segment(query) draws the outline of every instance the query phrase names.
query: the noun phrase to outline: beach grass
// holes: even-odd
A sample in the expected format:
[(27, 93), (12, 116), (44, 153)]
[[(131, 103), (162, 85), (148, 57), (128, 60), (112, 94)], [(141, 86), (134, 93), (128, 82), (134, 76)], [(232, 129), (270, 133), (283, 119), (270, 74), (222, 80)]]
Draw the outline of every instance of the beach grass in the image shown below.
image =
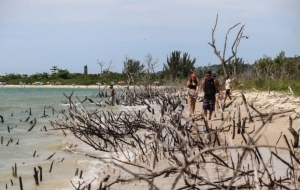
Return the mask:
[(257, 79), (246, 81), (237, 81), (233, 84), (242, 90), (246, 90), (254, 88), (261, 91), (269, 91), (267, 90), (274, 91), (284, 93), (291, 93), (291, 89), (295, 96), (300, 96), (300, 82), (295, 80), (287, 79), (277, 79), (275, 80), (263, 78), (257, 78)]

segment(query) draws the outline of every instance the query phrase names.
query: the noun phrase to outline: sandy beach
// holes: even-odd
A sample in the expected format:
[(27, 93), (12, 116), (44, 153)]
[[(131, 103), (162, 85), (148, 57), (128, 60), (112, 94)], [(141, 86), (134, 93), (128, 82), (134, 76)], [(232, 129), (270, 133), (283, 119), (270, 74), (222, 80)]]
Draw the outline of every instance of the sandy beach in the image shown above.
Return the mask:
[[(300, 98), (289, 94), (285, 94), (274, 92), (259, 92), (255, 90), (243, 92), (235, 89), (232, 94), (233, 101), (230, 106), (226, 107), (223, 112), (223, 121), (221, 118), (221, 112), (217, 112), (208, 123), (210, 129), (215, 130), (227, 127), (228, 131), (219, 133), (220, 145), (215, 147), (210, 145), (203, 150), (229, 146), (236, 146), (247, 145), (242, 135), (237, 133), (237, 128), (233, 131), (233, 120), (237, 123), (240, 117), (243, 122), (243, 119), (247, 118), (245, 124), (245, 135), (248, 139), (252, 138), (256, 141), (254, 145), (267, 147), (275, 146), (283, 148), (275, 151), (285, 158), (289, 152), (287, 143), (284, 138), (285, 135), (290, 147), (294, 141), (294, 137), (289, 130), (291, 117), (293, 129), (298, 133), (300, 128)], [(129, 179), (133, 177), (130, 173), (143, 174), (147, 173), (145, 169), (135, 167), (129, 164), (124, 164), (110, 160), (95, 159), (91, 167), (94, 172), (89, 172), (88, 178), (79, 179), (77, 175), (71, 179), (73, 184), (77, 184), (80, 182), (85, 185), (91, 182), (91, 189), (98, 189), (102, 180), (109, 175), (109, 179), (102, 184), (110, 184), (118, 181), (118, 182), (111, 186), (111, 189), (130, 189), (134, 190), (143, 189), (149, 189), (149, 183), (144, 179), (130, 181), (124, 182), (117, 179)], [(153, 186), (158, 189), (172, 189), (172, 185), (177, 182), (173, 189), (185, 187), (187, 183), (194, 184), (200, 181), (186, 175), (179, 176), (180, 172), (171, 172), (166, 174), (160, 175), (153, 180)], [(70, 138), (72, 134), (69, 135), (64, 144), (61, 145), (59, 149), (74, 154), (88, 154), (96, 157), (113, 156), (118, 156), (113, 153), (109, 154), (97, 151), (75, 138)], [(216, 173), (216, 167), (214, 158), (210, 155), (204, 154), (208, 162), (202, 165), (198, 175), (207, 180), (215, 181), (232, 175), (231, 171), (221, 169)], [(184, 168), (170, 161), (170, 155), (164, 157), (164, 153), (159, 152), (160, 160), (156, 162), (155, 167), (151, 164), (148, 165), (139, 159), (133, 159), (131, 164), (137, 164), (149, 169), (154, 174), (158, 174), (173, 167), (180, 169)], [(98, 85), (88, 86), (73, 86), (59, 85), (55, 86), (47, 85), (41, 86), (25, 86), (25, 88), (84, 88), (99, 89)], [(286, 166), (279, 167), (278, 160), (272, 164), (273, 175), (279, 174), (284, 177), (286, 170)], [(190, 135), (196, 136), (199, 130), (204, 124), (203, 119), (196, 121), (191, 130)], [(198, 101), (196, 102), (195, 118), (201, 118), (202, 110), (202, 102)], [(261, 152), (263, 157), (266, 162), (270, 159), (267, 152), (274, 149), (267, 149)], [(213, 151), (214, 153), (225, 160), (227, 159), (225, 153), (220, 150)], [(184, 164), (184, 157), (175, 151), (175, 155), (180, 162)], [(24, 88), (23, 86), (7, 85), (2, 88)], [(263, 124), (263, 121), (267, 121), (268, 116), (271, 112), (273, 113), (271, 121)], [(190, 118), (182, 118), (182, 123), (190, 120)], [(244, 94), (247, 104), (242, 100), (242, 93)], [(229, 155), (233, 155), (239, 152), (234, 150)], [(76, 189), (70, 184), (71, 189)], [(250, 112), (250, 117), (247, 111), (247, 108)], [(150, 155), (149, 160), (154, 159)], [(99, 86), (103, 89), (106, 86)], [(125, 86), (118, 86), (114, 88), (123, 87)], [(299, 183), (295, 185), (299, 188)], [(143, 133), (142, 136), (149, 134)], [(228, 99), (226, 103), (231, 102)], [(184, 111), (187, 112), (187, 106)], [(195, 169), (194, 165), (191, 170)], [(85, 163), (77, 163), (83, 165)], [(248, 118), (251, 117), (253, 121)], [(191, 159), (193, 155), (188, 158)]]
[[(221, 112), (217, 113), (208, 123), (211, 129), (219, 129), (223, 127), (232, 125), (234, 119), (237, 123), (238, 117), (238, 107), (240, 107), (240, 118), (247, 118), (245, 123), (246, 129), (245, 134), (247, 134), (255, 140), (257, 140), (255, 145), (269, 147), (276, 146), (284, 149), (276, 149), (276, 152), (281, 153), (283, 156), (288, 154), (287, 150), (288, 146), (283, 136), (286, 135), (291, 147), (294, 140), (293, 136), (289, 130), (289, 117), (293, 120), (292, 127), (298, 132), (300, 125), (300, 98), (287, 94), (282, 94), (274, 92), (258, 92), (254, 90), (253, 91), (243, 92), (247, 102), (247, 106), (250, 111), (251, 116), (253, 120), (251, 123), (249, 120), (249, 116), (242, 98), (242, 92), (237, 90), (232, 93), (232, 97), (234, 100), (230, 106), (223, 111), (224, 119), (222, 122), (221, 118)], [(116, 180), (120, 177), (127, 179), (129, 179), (132, 175), (127, 172), (124, 172), (124, 169), (136, 173), (143, 173), (143, 169), (138, 169), (129, 165), (124, 165), (124, 168), (115, 167), (112, 163), (105, 163), (99, 162), (102, 163), (98, 165), (103, 173), (100, 176), (104, 177), (109, 174), (110, 178), (107, 184)], [(178, 173), (167, 177), (161, 176), (156, 178), (153, 181), (154, 186), (159, 189), (172, 189), (172, 185), (176, 181), (175, 189), (180, 188), (186, 185), (186, 180), (193, 184), (196, 181), (184, 175), (177, 179)], [(233, 127), (231, 127), (229, 131), (220, 134), (221, 146), (238, 146), (246, 144), (241, 134), (235, 132), (235, 136), (233, 139)], [(131, 189), (133, 190), (149, 188), (149, 184), (141, 179), (133, 182), (119, 183), (115, 184), (112, 189)], [(215, 166), (212, 164), (206, 164), (202, 171), (203, 173), (199, 176), (203, 176), (206, 179), (216, 180), (217, 175), (214, 171)], [(167, 169), (172, 165), (167, 158), (159, 161), (153, 171), (158, 173)], [(274, 174), (280, 174), (284, 175), (286, 171), (285, 166), (281, 166), (277, 159), (272, 167)], [(198, 101), (196, 105), (195, 117), (196, 117), (202, 114), (202, 102)], [(266, 148), (262, 153), (263, 157), (267, 161), (269, 156), (268, 152), (275, 149)], [(265, 120), (270, 112), (274, 112), (271, 121), (263, 124), (262, 120)], [(261, 116), (249, 106), (250, 105), (257, 109), (263, 116)], [(201, 120), (196, 122), (198, 126), (203, 126), (203, 120)], [(192, 128), (191, 135), (197, 133), (197, 129)], [(180, 161), (184, 162), (183, 157), (177, 155)], [(228, 172), (222, 171), (224, 176), (228, 175)], [(79, 179), (73, 178), (74, 182)], [(227, 104), (231, 101), (227, 100)], [(138, 160), (137, 163), (142, 164)], [(259, 133), (255, 133), (259, 130)]]
[(1, 89), (1, 87), (4, 88), (82, 88), (82, 89), (86, 88), (93, 89), (103, 88), (106, 86), (104, 85), (86, 85), (88, 86), (82, 85), (3, 85), (5, 86), (0, 86)]
[[(109, 86), (109, 84), (105, 85), (4, 85), (0, 86), (0, 88), (67, 88), (72, 89), (76, 88), (85, 89), (97, 89), (101, 88), (101, 89), (110, 87)], [(128, 88), (134, 88), (133, 86), (123, 85), (114, 84), (114, 88), (121, 88), (119, 89)], [(158, 86), (152, 85), (152, 87), (157, 88), (164, 88), (167, 86)]]
[[(250, 91), (248, 92), (243, 92), (245, 96), (247, 103), (254, 106), (260, 113), (269, 114), (267, 113), (273, 112), (272, 120), (264, 126), (261, 132), (262, 137), (259, 139), (258, 144), (261, 145), (276, 145), (284, 147), (287, 145), (282, 137), (278, 142), (279, 137), (283, 134), (285, 134), (289, 140), (294, 138), (288, 129), (289, 125), (289, 117), (291, 117), (293, 121), (293, 127), (297, 132), (300, 127), (300, 98), (292, 96), (292, 95), (276, 93), (277, 92), (264, 92)], [(221, 121), (221, 113), (216, 113), (217, 118), (213, 116), (211, 121), (209, 122), (212, 128), (229, 125), (232, 124), (232, 120), (234, 117), (237, 121), (237, 105), (240, 105), (241, 114), (241, 118), (248, 117), (245, 104), (243, 104), (242, 96), (240, 91), (234, 91), (232, 94), (232, 98), (235, 99), (229, 107), (224, 109), (224, 121)], [(257, 129), (262, 126), (262, 122), (259, 114), (252, 109), (249, 105), (248, 108), (253, 118), (253, 122), (249, 122), (249, 118), (246, 122), (247, 132), (250, 132)], [(229, 132), (227, 137), (226, 137), (228, 141), (232, 140), (234, 144), (239, 145), (243, 143), (242, 135), (236, 135), (234, 139), (232, 139), (232, 131)], [(202, 113), (202, 104), (198, 101), (196, 108), (196, 113)], [(227, 103), (231, 102), (227, 98)]]

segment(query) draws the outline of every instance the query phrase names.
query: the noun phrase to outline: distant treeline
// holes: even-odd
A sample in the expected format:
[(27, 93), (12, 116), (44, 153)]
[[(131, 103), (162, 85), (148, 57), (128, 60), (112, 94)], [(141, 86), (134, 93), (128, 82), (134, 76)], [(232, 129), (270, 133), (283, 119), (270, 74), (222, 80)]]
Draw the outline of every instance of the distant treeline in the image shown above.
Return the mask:
[[(151, 55), (147, 55), (145, 64), (140, 61), (126, 57), (123, 69), (121, 73), (113, 72), (108, 68), (98, 74), (78, 73), (71, 73), (66, 69), (60, 69), (56, 66), (50, 67), (50, 72), (36, 73), (31, 75), (11, 73), (0, 77), (0, 81), (12, 85), (26, 84), (30, 85), (41, 84), (82, 85), (108, 84), (112, 82), (117, 83), (121, 81), (125, 84), (133, 85), (134, 84), (139, 85), (143, 84), (146, 85), (156, 83), (167, 85), (175, 83), (176, 84), (180, 83), (184, 84), (191, 72), (195, 72), (201, 81), (206, 71), (210, 70), (217, 73), (221, 81), (224, 75), (221, 64), (216, 64), (204, 66), (196, 67), (196, 58), (191, 59), (189, 54), (178, 51), (173, 51), (167, 58), (166, 63), (164, 63), (162, 71), (153, 71), (158, 61), (151, 58)], [(300, 77), (300, 56), (290, 57), (285, 57), (285, 52), (281, 51), (275, 58), (265, 56), (251, 64), (246, 62), (241, 58), (232, 59), (227, 64), (227, 72), (231, 78), (233, 78), (237, 86), (241, 88), (251, 88), (266, 89), (271, 86), (274, 90), (286, 90), (290, 85), (296, 92), (300, 91), (299, 87)]]

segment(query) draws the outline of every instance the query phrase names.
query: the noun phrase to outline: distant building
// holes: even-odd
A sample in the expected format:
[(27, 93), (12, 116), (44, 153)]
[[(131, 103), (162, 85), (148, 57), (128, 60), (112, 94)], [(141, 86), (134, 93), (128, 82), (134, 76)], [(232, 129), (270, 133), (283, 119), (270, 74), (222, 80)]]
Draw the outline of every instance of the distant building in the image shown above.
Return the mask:
[(88, 68), (86, 64), (84, 67), (84, 74), (87, 75), (88, 73)]

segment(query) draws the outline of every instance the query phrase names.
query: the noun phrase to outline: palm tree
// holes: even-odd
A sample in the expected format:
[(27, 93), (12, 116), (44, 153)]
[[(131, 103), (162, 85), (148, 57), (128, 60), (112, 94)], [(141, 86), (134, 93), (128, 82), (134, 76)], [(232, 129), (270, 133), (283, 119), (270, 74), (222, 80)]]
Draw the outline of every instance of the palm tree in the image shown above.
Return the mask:
[(52, 66), (51, 70), (50, 68), (52, 74), (54, 74), (59, 70), (57, 66)]

